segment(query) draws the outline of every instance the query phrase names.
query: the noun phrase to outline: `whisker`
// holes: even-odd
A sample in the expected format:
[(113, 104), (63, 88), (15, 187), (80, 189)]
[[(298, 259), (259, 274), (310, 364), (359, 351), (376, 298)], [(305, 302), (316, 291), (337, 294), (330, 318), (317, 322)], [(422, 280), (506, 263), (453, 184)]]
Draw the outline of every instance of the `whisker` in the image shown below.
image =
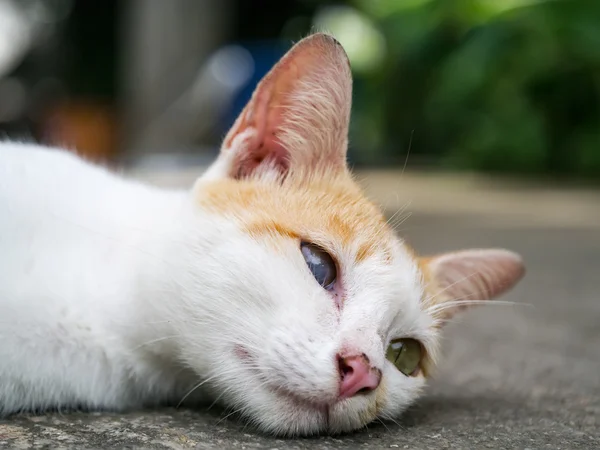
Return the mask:
[(401, 214), (410, 206), (411, 202), (411, 200), (409, 200), (390, 217), (386, 222), (386, 223), (390, 225), (394, 228), (396, 227), (393, 222), (396, 217), (400, 214)]
[(223, 396), (225, 393), (223, 390), (217, 397), (210, 405), (207, 409), (207, 411), (210, 411), (218, 402)]
[(415, 129), (414, 131), (414, 128), (411, 132), (409, 143), (405, 160), (400, 176), (400, 178), (402, 177), (404, 173), (407, 166), (408, 161), (412, 145), (413, 137)]
[(165, 336), (163, 337), (154, 339), (146, 342), (137, 346), (132, 349), (128, 350), (132, 352), (138, 349), (147, 345), (176, 337), (182, 337), (180, 336), (182, 335), (179, 334), (175, 335)]
[(187, 398), (196, 390), (205, 384), (217, 377), (223, 375), (220, 373), (212, 376), (206, 379), (201, 381), (192, 387), (182, 398), (177, 405), (176, 408), (179, 408), (181, 405), (185, 400)]
[(403, 428), (401, 424), (394, 418), (390, 416), (386, 417), (386, 419), (392, 422), (397, 426), (401, 428)]
[(399, 218), (399, 220), (397, 221), (392, 225), (395, 232), (398, 233), (401, 231), (398, 227), (408, 220), (412, 215), (412, 212), (408, 211), (406, 214)]
[[(184, 401), (196, 390), (205, 384), (219, 377), (223, 377), (228, 375), (232, 373), (240, 372), (238, 368), (234, 368), (226, 371), (220, 371), (211, 376), (207, 378), (202, 380), (193, 386), (182, 398), (177, 405), (176, 408), (179, 408)], [(209, 409), (213, 407), (216, 402), (226, 393), (223, 390), (217, 398), (211, 405)]]
[(389, 434), (392, 431), (389, 428), (381, 418), (377, 417), (376, 416), (376, 420), (383, 425), (386, 429)]
[(475, 272), (460, 279), (456, 281), (445, 287), (445, 288), (438, 292), (433, 296), (428, 299), (428, 302), (432, 302), (437, 298), (446, 292), (451, 288), (456, 285), (464, 281), (477, 275), (479, 273)]
[(245, 410), (246, 408), (247, 407), (244, 407), (237, 409), (228, 414), (217, 422), (217, 425), (221, 424), (220, 423), (228, 418), (233, 415), (237, 413), (239, 413)]
[(508, 306), (506, 305), (515, 306), (534, 307), (534, 305), (527, 303), (522, 303), (509, 301), (493, 300), (485, 300), (478, 299), (474, 300), (464, 300), (454, 301), (446, 303), (435, 305), (427, 309), (426, 312), (431, 313), (438, 313), (446, 309), (452, 308), (457, 306), (470, 305), (497, 305)]

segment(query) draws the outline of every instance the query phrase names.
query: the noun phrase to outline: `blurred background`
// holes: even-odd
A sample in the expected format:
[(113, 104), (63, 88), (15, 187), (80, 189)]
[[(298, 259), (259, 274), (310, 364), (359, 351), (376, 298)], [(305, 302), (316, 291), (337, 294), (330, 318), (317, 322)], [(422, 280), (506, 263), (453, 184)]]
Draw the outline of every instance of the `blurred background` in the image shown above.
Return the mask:
[(342, 43), (350, 56), (355, 76), (354, 108), (349, 157), (353, 166), (402, 166), (410, 149), (409, 167), (558, 176), (589, 180), (600, 180), (600, 0), (285, 0), (104, 0), (100, 2), (77, 0), (0, 0), (0, 132), (6, 137), (68, 146), (93, 159), (135, 165), (174, 166), (208, 162), (216, 153), (221, 139), (259, 80), (294, 41), (314, 30), (331, 30)]
[[(291, 44), (314, 30), (330, 30), (343, 44), (351, 60), (355, 82), (349, 158), (369, 196), (381, 205), (398, 232), (423, 254), (473, 247), (505, 247), (523, 254), (528, 273), (518, 288), (503, 299), (534, 307), (491, 306), (469, 313), (472, 318), (448, 327), (444, 367), (423, 402), (396, 427), (370, 428), (363, 441), (370, 448), (387, 448), (409, 442), (411, 449), (454, 446), (463, 448), (551, 448), (600, 448), (600, 326), (599, 279), (600, 261), (600, 0), (0, 0), (0, 136), (66, 146), (88, 158), (121, 167), (153, 183), (187, 188), (217, 153), (221, 140), (258, 82)], [(136, 431), (139, 423), (148, 425), (149, 435), (175, 433), (172, 444), (181, 448), (181, 430), (203, 430), (201, 423), (213, 423), (210, 415), (177, 413), (167, 427), (161, 411), (157, 419), (121, 419), (118, 427)], [(65, 429), (65, 437), (79, 427), (96, 442), (148, 446), (151, 441), (127, 442), (131, 433), (106, 432), (105, 426), (90, 427), (77, 416)], [(224, 436), (252, 447), (259, 441), (230, 424), (223, 435), (218, 420), (219, 434), (199, 433), (196, 438), (223, 448)], [(266, 443), (263, 447), (286, 446), (279, 441)], [(371, 433), (383, 439), (378, 447)], [(358, 445), (354, 435), (348, 446)]]

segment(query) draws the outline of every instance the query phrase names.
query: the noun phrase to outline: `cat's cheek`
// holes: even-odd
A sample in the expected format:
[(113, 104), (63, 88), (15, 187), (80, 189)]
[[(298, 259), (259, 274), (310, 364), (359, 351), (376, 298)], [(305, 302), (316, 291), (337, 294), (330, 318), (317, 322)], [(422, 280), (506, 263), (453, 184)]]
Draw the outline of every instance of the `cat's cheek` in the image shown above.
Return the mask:
[(422, 374), (412, 377), (408, 377), (393, 368), (388, 368), (384, 373), (385, 382), (384, 390), (378, 389), (377, 396), (377, 417), (384, 419), (395, 419), (420, 397), (426, 384), (426, 379)]

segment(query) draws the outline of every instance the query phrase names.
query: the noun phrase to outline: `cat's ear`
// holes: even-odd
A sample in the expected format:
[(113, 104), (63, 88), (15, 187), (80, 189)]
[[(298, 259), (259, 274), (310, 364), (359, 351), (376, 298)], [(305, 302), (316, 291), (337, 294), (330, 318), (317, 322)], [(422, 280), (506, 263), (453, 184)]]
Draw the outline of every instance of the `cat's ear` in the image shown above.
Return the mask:
[(236, 121), (224, 140), (219, 158), (206, 174), (210, 178), (226, 177), (241, 178), (273, 169), (283, 176), (295, 171), (305, 173), (326, 166), (334, 171), (346, 169), (346, 156), (352, 92), (352, 78), (348, 58), (340, 44), (331, 36), (324, 34), (314, 34), (300, 41), (288, 52), (260, 82), (251, 99)]
[(427, 308), (439, 323), (446, 323), (460, 311), (483, 301), (492, 299), (504, 293), (514, 286), (524, 276), (525, 270), (522, 258), (517, 254), (508, 250), (496, 249), (477, 249), (449, 253), (427, 258), (421, 258), (420, 263), (429, 285), (429, 298), (425, 300)]

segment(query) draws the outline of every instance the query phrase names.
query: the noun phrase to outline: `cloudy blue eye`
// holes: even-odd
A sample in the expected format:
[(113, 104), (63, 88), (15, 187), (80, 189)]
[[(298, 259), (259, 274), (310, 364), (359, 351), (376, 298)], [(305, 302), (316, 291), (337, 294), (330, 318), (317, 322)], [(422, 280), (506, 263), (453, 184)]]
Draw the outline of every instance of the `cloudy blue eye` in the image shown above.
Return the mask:
[(336, 265), (332, 257), (325, 251), (316, 245), (308, 243), (301, 243), (301, 251), (304, 258), (309, 269), (318, 283), (327, 290), (332, 288), (337, 276), (337, 270)]

